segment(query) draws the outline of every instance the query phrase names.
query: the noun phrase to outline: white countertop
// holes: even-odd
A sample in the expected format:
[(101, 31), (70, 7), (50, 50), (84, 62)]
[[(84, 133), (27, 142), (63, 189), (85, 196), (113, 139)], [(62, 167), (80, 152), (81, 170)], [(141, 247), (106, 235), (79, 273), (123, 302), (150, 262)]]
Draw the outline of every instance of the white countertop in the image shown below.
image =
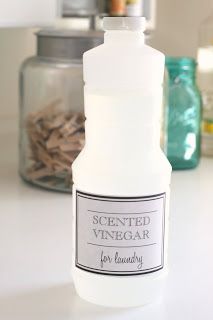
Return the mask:
[(170, 235), (169, 250), (170, 272), (166, 282), (166, 291), (162, 302), (141, 308), (129, 309), (114, 309), (99, 307), (82, 301), (75, 293), (70, 272), (71, 258), (71, 230), (72, 200), (71, 195), (50, 192), (32, 187), (22, 182), (17, 173), (17, 132), (14, 120), (5, 120), (0, 122), (0, 145), (1, 149), (0, 166), (0, 319), (5, 320), (91, 320), (118, 320), (136, 319), (181, 320), (208, 320), (213, 319), (213, 207), (213, 159), (202, 159), (200, 166), (196, 170), (175, 172), (172, 177), (171, 205), (170, 216)]

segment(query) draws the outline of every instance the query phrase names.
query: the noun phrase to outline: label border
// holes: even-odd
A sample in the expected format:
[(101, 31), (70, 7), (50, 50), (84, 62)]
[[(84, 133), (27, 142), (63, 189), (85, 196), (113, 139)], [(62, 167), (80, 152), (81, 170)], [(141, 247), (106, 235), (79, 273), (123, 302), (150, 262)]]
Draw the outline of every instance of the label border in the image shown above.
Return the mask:
[[(85, 271), (97, 274), (116, 276), (126, 276), (141, 275), (156, 272), (163, 269), (164, 265), (164, 250), (165, 228), (165, 212), (166, 192), (154, 195), (144, 196), (130, 197), (108, 196), (104, 196), (92, 194), (80, 191), (76, 189), (76, 198), (75, 196), (76, 204), (76, 213), (75, 217), (76, 221), (75, 225), (76, 229), (75, 236), (75, 267)], [(143, 201), (148, 201), (160, 199), (163, 199), (163, 204), (162, 225), (162, 231), (161, 254), (161, 264), (155, 267), (142, 270), (140, 272), (136, 271), (114, 271), (104, 270), (88, 267), (83, 265), (78, 262), (78, 238), (77, 234), (78, 230), (78, 196), (89, 199), (94, 198), (100, 201), (121, 202), (129, 202), (124, 200), (129, 200), (132, 202), (138, 202), (142, 200)]]

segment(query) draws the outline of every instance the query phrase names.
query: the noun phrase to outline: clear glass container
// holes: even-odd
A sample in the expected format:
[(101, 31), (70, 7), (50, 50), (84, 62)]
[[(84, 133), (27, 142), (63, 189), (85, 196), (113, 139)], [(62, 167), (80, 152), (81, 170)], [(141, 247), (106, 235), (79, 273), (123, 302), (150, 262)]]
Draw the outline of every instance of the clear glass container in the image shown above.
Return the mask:
[(196, 167), (198, 164), (200, 156), (200, 133), (201, 111), (201, 102), (200, 93), (197, 87), (195, 79), (196, 63), (194, 59), (182, 57), (183, 58), (167, 57), (166, 60), (166, 65), (169, 77), (167, 118), (167, 156), (171, 164), (173, 169), (187, 169)]
[(19, 170), (21, 177), (25, 180), (41, 187), (62, 191), (71, 192), (72, 181), (71, 164), (81, 150), (84, 144), (84, 126), (83, 103), (83, 82), (82, 59), (83, 52), (88, 50), (102, 43), (103, 39), (102, 33), (92, 32), (72, 32), (68, 30), (53, 30), (44, 30), (37, 33), (37, 56), (28, 58), (21, 66), (20, 75), (20, 145)]
[(201, 23), (199, 30), (199, 45), (197, 57), (198, 63), (198, 73), (197, 71), (198, 79), (198, 84), (201, 91), (203, 104), (202, 121), (202, 137), (201, 150), (203, 155), (208, 156), (213, 156), (213, 14), (212, 14)]

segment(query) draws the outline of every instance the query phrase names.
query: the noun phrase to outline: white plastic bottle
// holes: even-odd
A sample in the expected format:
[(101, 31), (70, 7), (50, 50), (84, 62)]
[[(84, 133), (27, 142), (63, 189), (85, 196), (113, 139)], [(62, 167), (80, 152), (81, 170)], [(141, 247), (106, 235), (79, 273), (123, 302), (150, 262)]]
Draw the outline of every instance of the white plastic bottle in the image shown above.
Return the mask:
[(202, 137), (201, 145), (201, 149), (202, 155), (207, 156), (213, 156), (213, 12), (211, 15), (201, 23), (199, 30), (199, 46), (197, 56), (198, 64), (197, 75), (198, 85), (202, 95), (202, 105), (203, 109), (202, 116), (202, 132), (201, 139)]
[(166, 270), (166, 244), (167, 240), (169, 188), (171, 171), (171, 167), (160, 148), (160, 125), (159, 121), (162, 96), (162, 87), (164, 68), (164, 55), (156, 50), (144, 45), (144, 18), (116, 18), (106, 17), (104, 21), (105, 37), (104, 44), (89, 51), (84, 54), (84, 62), (86, 133), (86, 145), (73, 164), (74, 185), (73, 189), (74, 205), (74, 258), (72, 271), (75, 287), (79, 296), (93, 303), (108, 306), (123, 307), (143, 305), (160, 296)]
[(132, 16), (141, 16), (142, 12), (142, 0), (127, 0), (126, 3), (126, 15), (131, 17)]

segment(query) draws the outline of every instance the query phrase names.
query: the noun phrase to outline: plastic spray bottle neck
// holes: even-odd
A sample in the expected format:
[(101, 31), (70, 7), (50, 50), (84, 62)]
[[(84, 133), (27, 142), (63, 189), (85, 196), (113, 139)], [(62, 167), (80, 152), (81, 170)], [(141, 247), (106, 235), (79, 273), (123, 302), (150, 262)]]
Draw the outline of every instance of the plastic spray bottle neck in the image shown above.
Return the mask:
[(129, 44), (133, 45), (135, 44), (140, 45), (144, 44), (144, 36), (143, 32), (139, 31), (113, 30), (109, 30), (105, 32), (104, 38), (104, 42), (105, 44), (122, 45), (129, 45)]

